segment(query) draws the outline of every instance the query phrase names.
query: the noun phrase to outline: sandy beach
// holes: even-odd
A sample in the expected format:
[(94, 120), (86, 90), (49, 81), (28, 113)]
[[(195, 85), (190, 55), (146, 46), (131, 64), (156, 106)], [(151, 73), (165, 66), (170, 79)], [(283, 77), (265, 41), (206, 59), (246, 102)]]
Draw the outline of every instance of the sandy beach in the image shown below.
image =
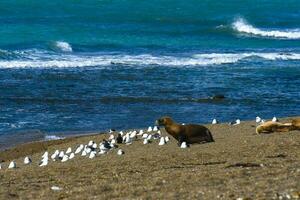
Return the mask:
[[(93, 140), (98, 143), (104, 138), (108, 138), (108, 134), (99, 134), (91, 136), (74, 137), (61, 140), (28, 143), (0, 152), (0, 156), (2, 167), (0, 171), (0, 199), (239, 199), (277, 199), (300, 198), (300, 131), (293, 131), (286, 133), (278, 133), (255, 135), (256, 122), (248, 121), (235, 126), (231, 126), (227, 124), (207, 125), (214, 137), (215, 142), (197, 145), (193, 145), (186, 149), (180, 149), (173, 137), (166, 145), (158, 146), (158, 140), (154, 140), (151, 144), (144, 145), (141, 140), (137, 140), (131, 145), (122, 144), (118, 147), (124, 150), (125, 154), (121, 156), (117, 155), (117, 150), (113, 150), (104, 155), (98, 155), (93, 159), (76, 155), (75, 158), (64, 163), (50, 161), (48, 166), (42, 167), (37, 166), (45, 149), (51, 154), (57, 149), (65, 151), (70, 146), (73, 150), (78, 145)], [(34, 162), (29, 165), (23, 165), (24, 156), (30, 156)], [(11, 160), (15, 160), (17, 164), (17, 169), (6, 169)], [(50, 189), (54, 186), (60, 187), (57, 191)], [(167, 134), (162, 130), (163, 135)]]

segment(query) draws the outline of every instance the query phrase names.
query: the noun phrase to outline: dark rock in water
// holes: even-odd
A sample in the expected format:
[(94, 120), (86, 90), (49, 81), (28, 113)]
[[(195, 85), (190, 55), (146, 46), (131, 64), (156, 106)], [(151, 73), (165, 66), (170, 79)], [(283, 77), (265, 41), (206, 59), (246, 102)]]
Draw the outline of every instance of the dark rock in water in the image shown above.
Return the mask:
[(214, 100), (221, 100), (225, 99), (225, 96), (221, 94), (219, 94), (212, 96), (211, 99)]

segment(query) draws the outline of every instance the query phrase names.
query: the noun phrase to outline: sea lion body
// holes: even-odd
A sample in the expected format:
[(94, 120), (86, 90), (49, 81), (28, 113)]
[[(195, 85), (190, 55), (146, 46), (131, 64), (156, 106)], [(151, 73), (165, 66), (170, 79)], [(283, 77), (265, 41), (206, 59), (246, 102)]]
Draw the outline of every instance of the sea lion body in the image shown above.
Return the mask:
[(257, 134), (264, 133), (281, 132), (287, 132), (295, 129), (294, 128), (292, 124), (293, 123), (281, 123), (272, 121), (268, 121), (264, 123), (258, 126), (257, 125), (256, 132)]
[(173, 137), (181, 144), (182, 142), (186, 142), (189, 144), (197, 143), (214, 142), (214, 140), (211, 133), (208, 128), (204, 126), (196, 124), (191, 124), (183, 125), (175, 123), (170, 117), (164, 117), (157, 120), (157, 124), (161, 126), (164, 126), (167, 133), (168, 133)]
[(292, 125), (294, 130), (300, 130), (300, 118), (296, 118), (298, 119), (293, 119), (292, 121)]

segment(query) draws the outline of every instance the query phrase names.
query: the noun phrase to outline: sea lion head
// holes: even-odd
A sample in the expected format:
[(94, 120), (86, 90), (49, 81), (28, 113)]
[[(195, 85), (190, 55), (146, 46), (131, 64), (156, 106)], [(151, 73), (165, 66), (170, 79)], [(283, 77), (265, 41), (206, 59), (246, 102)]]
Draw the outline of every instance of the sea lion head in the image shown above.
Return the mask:
[(160, 119), (156, 120), (156, 124), (160, 126), (165, 126), (170, 125), (174, 123), (172, 119), (170, 119), (172, 118), (167, 116), (165, 117), (161, 117)]

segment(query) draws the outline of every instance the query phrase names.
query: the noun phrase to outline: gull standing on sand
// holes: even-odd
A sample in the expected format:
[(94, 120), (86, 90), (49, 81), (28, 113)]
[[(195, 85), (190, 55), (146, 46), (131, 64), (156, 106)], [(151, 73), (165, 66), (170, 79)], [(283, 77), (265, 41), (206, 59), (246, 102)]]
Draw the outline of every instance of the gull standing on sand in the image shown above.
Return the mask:
[(149, 126), (147, 132), (152, 132), (152, 128), (153, 127)]
[(143, 144), (148, 144), (149, 142), (147, 138), (146, 138), (143, 140)]
[(117, 155), (123, 155), (125, 152), (121, 149), (120, 149), (117, 151)]
[(256, 118), (256, 123), (260, 123), (262, 120), (258, 115)]
[(89, 156), (90, 160), (91, 159), (95, 158), (96, 154), (96, 151), (91, 151), (90, 155)]
[(47, 157), (48, 159), (48, 151), (44, 152), (44, 154), (42, 155), (42, 159), (43, 158)]
[(143, 135), (144, 131), (141, 129), (137, 135), (139, 135), (137, 136)]
[(115, 135), (111, 134), (108, 140), (110, 140), (114, 139), (114, 136)]
[(156, 126), (154, 126), (153, 129), (153, 131), (158, 131), (158, 127)]
[(31, 163), (32, 161), (27, 155), (24, 159), (24, 164), (27, 165)]
[(219, 122), (215, 119), (213, 119), (212, 122), (212, 124), (217, 124)]
[(66, 154), (70, 154), (72, 151), (71, 147), (68, 147), (67, 152), (66, 150)]
[(62, 159), (61, 162), (65, 162), (69, 159), (68, 155), (65, 154)]
[(51, 156), (51, 158), (54, 162), (56, 160), (59, 154), (59, 150), (56, 150)]
[(73, 154), (72, 152), (69, 157), (69, 159), (73, 159), (75, 156), (74, 152)]
[(278, 122), (278, 119), (274, 116), (272, 120), (274, 122)]
[(58, 156), (59, 159), (63, 159), (64, 155), (65, 155), (64, 152), (65, 151), (60, 151), (59, 155)]
[(187, 148), (188, 146), (186, 142), (182, 142), (180, 148)]
[(158, 145), (160, 145), (161, 146), (166, 144), (165, 139), (166, 138), (162, 137), (161, 136), (160, 141)]
[(48, 164), (48, 155), (47, 157), (43, 157), (40, 163), (39, 164), (40, 167), (45, 166), (49, 165)]
[(167, 142), (171, 141), (170, 140), (170, 139), (167, 135), (165, 138), (166, 143)]
[(87, 154), (86, 150), (84, 149), (82, 152), (81, 156), (86, 156)]
[(84, 146), (83, 144), (80, 144), (80, 147), (79, 145), (75, 151), (75, 154), (77, 154), (81, 152), (83, 150)]
[(152, 135), (150, 133), (147, 138), (149, 140), (153, 139), (152, 138)]
[(16, 168), (16, 163), (13, 161), (11, 161), (8, 167), (8, 169)]

